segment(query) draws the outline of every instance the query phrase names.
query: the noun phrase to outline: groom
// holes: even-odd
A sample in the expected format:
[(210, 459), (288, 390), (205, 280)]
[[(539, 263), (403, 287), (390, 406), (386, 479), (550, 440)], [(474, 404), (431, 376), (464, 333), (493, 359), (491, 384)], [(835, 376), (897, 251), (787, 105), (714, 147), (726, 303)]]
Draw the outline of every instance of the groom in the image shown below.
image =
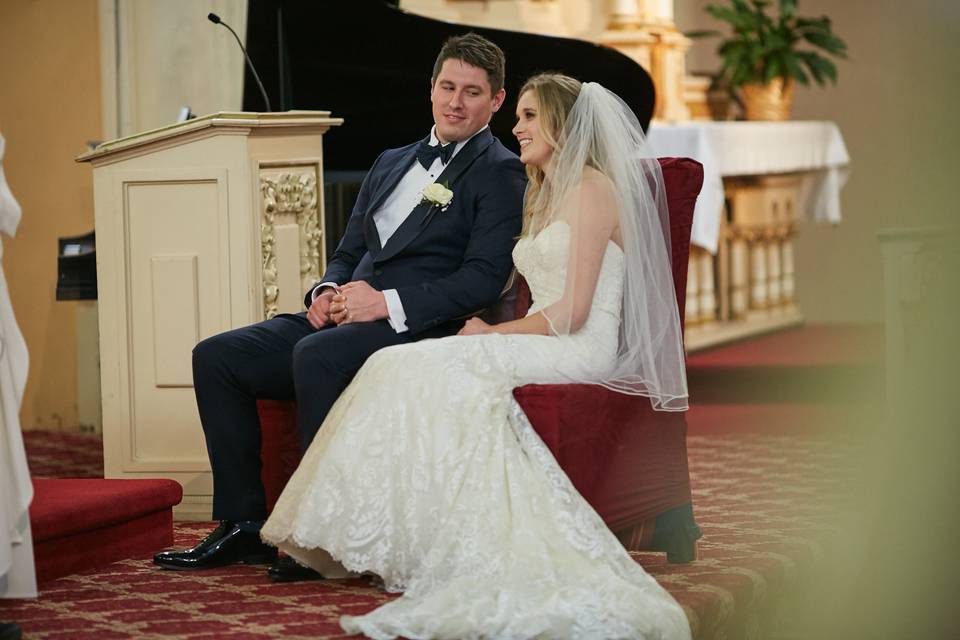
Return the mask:
[[(366, 176), (344, 235), (319, 284), (305, 295), (306, 314), (285, 315), (209, 338), (196, 345), (193, 354), (194, 386), (214, 479), (213, 517), (221, 523), (202, 543), (192, 549), (158, 553), (153, 562), (170, 569), (204, 569), (236, 563), (271, 562), (277, 551), (261, 543), (258, 531), (267, 514), (260, 474), (260, 432), (256, 399), (296, 399), (301, 446), (305, 451), (339, 395), (371, 354), (384, 347), (456, 333), (464, 317), (494, 304), (509, 275), (514, 238), (519, 234), (525, 177), (520, 160), (493, 136), (487, 124), (504, 101), (504, 56), (498, 46), (474, 33), (448, 39), (438, 54), (430, 80), (434, 126), (428, 137), (405, 147), (383, 151)], [(297, 579), (307, 571), (284, 557), (268, 571), (277, 580)]]

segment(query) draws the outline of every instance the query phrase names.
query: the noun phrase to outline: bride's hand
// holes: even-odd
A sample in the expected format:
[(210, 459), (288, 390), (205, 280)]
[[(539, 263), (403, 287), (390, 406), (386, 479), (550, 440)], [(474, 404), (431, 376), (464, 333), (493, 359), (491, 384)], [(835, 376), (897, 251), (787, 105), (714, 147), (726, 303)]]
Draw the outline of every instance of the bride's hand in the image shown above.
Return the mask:
[(487, 334), (493, 332), (493, 327), (482, 320), (475, 317), (469, 319), (457, 334), (462, 336), (473, 335)]

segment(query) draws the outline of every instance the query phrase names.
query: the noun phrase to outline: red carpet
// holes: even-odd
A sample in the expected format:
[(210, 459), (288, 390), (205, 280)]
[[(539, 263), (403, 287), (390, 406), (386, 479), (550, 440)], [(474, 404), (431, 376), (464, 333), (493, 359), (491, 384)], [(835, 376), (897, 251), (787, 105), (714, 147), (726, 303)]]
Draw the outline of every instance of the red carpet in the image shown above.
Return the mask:
[[(689, 416), (689, 451), (695, 514), (703, 532), (699, 560), (689, 565), (667, 565), (663, 554), (641, 553), (634, 556), (675, 596), (688, 612), (696, 639), (730, 639), (763, 637), (777, 626), (776, 608), (820, 554), (820, 541), (832, 531), (836, 514), (850, 509), (852, 459), (856, 459), (861, 445), (835, 426), (844, 424), (855, 407), (799, 401), (782, 404), (756, 393), (748, 402), (695, 405)], [(57, 639), (114, 638), (344, 638), (337, 624), (338, 616), (366, 611), (389, 597), (362, 580), (277, 585), (270, 582), (261, 567), (233, 567), (201, 573), (168, 572), (154, 568), (146, 555), (47, 583), (38, 601), (0, 601), (0, 619), (21, 622), (27, 638)], [(175, 546), (191, 545), (212, 527), (208, 524), (176, 524)], [(31, 454), (49, 449), (27, 441)]]
[(23, 435), (30, 471), (33, 478), (103, 478), (103, 456), (100, 435), (42, 431), (25, 431)]

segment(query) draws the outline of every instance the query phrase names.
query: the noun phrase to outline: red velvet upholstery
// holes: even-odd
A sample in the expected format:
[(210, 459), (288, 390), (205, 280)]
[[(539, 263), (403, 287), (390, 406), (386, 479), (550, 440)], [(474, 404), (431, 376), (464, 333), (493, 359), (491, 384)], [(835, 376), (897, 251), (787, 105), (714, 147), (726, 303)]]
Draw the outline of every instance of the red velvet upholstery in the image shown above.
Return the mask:
[[(527, 385), (513, 391), (532, 424), (580, 492), (630, 548), (652, 548), (658, 516), (675, 509), (689, 507), (691, 498), (686, 449), (686, 414), (653, 411), (647, 398), (622, 395), (594, 385)], [(687, 158), (661, 158), (670, 215), (673, 271), (679, 310), (684, 310), (690, 233), (694, 206), (704, 178), (701, 164)], [(296, 416), (292, 403), (260, 401), (259, 410), (262, 427), (262, 472), (268, 503), (272, 506), (296, 465)], [(522, 279), (518, 278), (513, 314), (524, 315), (529, 306), (529, 293)], [(683, 527), (696, 529), (690, 517)]]
[(150, 553), (173, 544), (172, 509), (183, 498), (180, 483), (170, 480), (68, 479), (36, 479), (30, 513), (37, 578), (40, 583), (65, 575), (91, 569), (113, 561)]
[(654, 413), (647, 399), (624, 395), (591, 385), (528, 385), (514, 390), (514, 394), (534, 428), (550, 449), (577, 489), (613, 530), (618, 532), (639, 524), (668, 510), (690, 502), (691, 497), (686, 451), (686, 423), (684, 413)]
[(271, 511), (286, 483), (298, 465), (300, 458), (300, 447), (296, 424), (297, 420), (296, 407), (293, 402), (258, 400), (258, 412), (261, 425), (261, 477), (264, 487), (268, 510)]

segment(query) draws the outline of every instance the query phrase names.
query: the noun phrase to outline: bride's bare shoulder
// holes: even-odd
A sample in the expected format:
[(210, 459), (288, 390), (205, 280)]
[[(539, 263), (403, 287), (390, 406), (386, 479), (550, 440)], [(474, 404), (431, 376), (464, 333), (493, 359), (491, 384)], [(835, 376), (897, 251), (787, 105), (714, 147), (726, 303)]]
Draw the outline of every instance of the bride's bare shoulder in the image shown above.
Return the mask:
[(614, 184), (610, 178), (602, 172), (592, 167), (586, 167), (583, 173), (581, 185), (581, 190), (584, 196), (596, 204), (596, 205), (605, 209), (615, 205), (616, 199), (616, 190)]
[(607, 175), (593, 167), (585, 167), (582, 175), (581, 184), (583, 189), (591, 191), (595, 195), (606, 195), (613, 198), (614, 191), (614, 187), (613, 183)]
[(585, 167), (581, 182), (581, 197), (582, 207), (591, 212), (591, 217), (596, 219), (597, 217), (608, 218), (610, 223), (615, 226), (618, 222), (616, 192), (614, 185), (610, 178), (600, 171), (591, 167)]

